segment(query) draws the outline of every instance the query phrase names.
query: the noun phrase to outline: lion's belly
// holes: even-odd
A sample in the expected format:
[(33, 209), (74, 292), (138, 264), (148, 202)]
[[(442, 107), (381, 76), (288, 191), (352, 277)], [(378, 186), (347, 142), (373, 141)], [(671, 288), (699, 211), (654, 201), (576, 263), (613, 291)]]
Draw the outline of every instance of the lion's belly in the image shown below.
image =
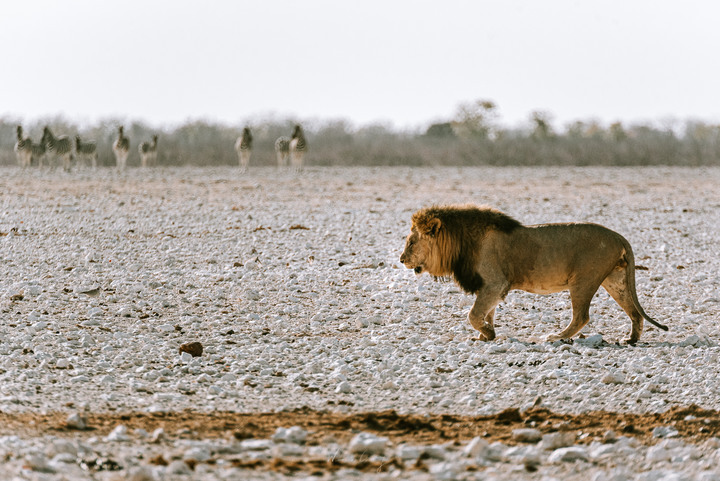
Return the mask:
[(515, 282), (512, 283), (512, 289), (517, 289), (536, 294), (549, 294), (567, 290), (569, 285), (569, 275), (567, 267), (563, 262), (557, 261), (554, 265), (550, 266), (546, 265), (536, 265), (534, 268), (524, 272), (515, 278)]
[(514, 286), (513, 289), (521, 290), (532, 293), (537, 294), (550, 294), (560, 292), (568, 289), (568, 285), (566, 281), (565, 283), (561, 284), (535, 285), (524, 285)]

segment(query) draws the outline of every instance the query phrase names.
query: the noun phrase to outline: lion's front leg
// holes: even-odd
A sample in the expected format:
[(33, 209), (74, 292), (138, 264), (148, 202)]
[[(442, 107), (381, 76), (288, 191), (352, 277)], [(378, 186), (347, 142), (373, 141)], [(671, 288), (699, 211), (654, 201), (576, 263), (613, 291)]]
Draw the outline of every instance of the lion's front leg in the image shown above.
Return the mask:
[(496, 336), (494, 328), (494, 314), (496, 306), (501, 301), (500, 297), (484, 294), (481, 291), (477, 296), (473, 306), (468, 315), (468, 319), (473, 328), (479, 331), (478, 340), (487, 341), (493, 340)]

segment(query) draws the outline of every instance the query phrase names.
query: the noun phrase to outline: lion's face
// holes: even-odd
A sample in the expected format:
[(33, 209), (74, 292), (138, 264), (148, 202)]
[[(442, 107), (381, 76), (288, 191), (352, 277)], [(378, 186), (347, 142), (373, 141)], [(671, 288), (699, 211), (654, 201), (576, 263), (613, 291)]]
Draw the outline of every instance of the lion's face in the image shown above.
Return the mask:
[(414, 228), (406, 239), (406, 244), (400, 260), (407, 268), (414, 270), (416, 274), (420, 274), (426, 271), (431, 271), (434, 266), (432, 264), (435, 239), (422, 235)]

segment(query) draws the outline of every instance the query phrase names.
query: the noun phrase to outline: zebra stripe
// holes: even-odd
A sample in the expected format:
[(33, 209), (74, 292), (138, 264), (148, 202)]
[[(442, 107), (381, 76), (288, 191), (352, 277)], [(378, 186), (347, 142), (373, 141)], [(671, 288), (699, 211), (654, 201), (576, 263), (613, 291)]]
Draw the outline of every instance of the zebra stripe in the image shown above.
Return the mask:
[(112, 149), (116, 159), (116, 164), (117, 168), (121, 171), (125, 170), (127, 159), (129, 155), (129, 151), (130, 145), (129, 138), (124, 136), (124, 127), (119, 125), (118, 130), (118, 137), (114, 143)]
[(152, 142), (143, 142), (138, 146), (138, 150), (140, 155), (141, 162), (141, 166), (144, 168), (149, 165), (153, 166), (156, 164), (157, 154), (157, 145), (158, 135), (153, 135)]
[(16, 130), (17, 134), (17, 141), (15, 144), (14, 149), (18, 162), (22, 168), (30, 167), (32, 160), (32, 140), (28, 137), (24, 137), (22, 126), (18, 125)]
[(92, 141), (83, 142), (78, 134), (75, 138), (76, 142), (75, 148), (78, 162), (78, 165), (81, 161), (84, 165), (87, 160), (94, 170), (97, 168), (97, 162), (98, 156), (96, 143)]
[(46, 158), (46, 154), (47, 148), (43, 139), (40, 143), (36, 143), (32, 142), (32, 156), (30, 161), (31, 165), (34, 161), (37, 161), (40, 168), (43, 166), (43, 162)]
[(242, 132), (241, 136), (236, 140), (235, 147), (238, 156), (239, 164), (242, 170), (246, 170), (248, 166), (252, 150), (252, 142), (253, 138), (249, 128), (245, 127)]
[(290, 159), (292, 167), (297, 170), (301, 169), (303, 165), (304, 157), (308, 149), (307, 143), (302, 129), (300, 125), (296, 125), (293, 132), (289, 147), (290, 151)]
[(55, 157), (56, 164), (61, 159), (64, 171), (70, 171), (70, 166), (72, 155), (72, 144), (69, 138), (66, 136), (55, 137), (47, 126), (45, 126), (43, 132), (43, 137), (41, 142), (45, 144), (47, 152)]
[(283, 167), (287, 166), (289, 154), (290, 144), (290, 138), (285, 136), (281, 136), (276, 140), (274, 145), (276, 154), (278, 167)]

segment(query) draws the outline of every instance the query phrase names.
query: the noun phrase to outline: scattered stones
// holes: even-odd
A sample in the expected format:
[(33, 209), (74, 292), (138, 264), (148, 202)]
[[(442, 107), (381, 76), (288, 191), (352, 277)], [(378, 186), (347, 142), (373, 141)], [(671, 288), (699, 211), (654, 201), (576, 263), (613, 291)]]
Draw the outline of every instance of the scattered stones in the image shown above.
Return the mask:
[[(660, 413), (679, 405), (720, 409), (717, 336), (713, 323), (720, 314), (718, 287), (719, 257), (711, 255), (719, 241), (712, 194), (720, 178), (718, 169), (601, 169), (548, 169), (528, 175), (516, 169), (471, 168), (433, 169), (317, 169), (303, 179), (260, 168), (242, 177), (226, 167), (129, 172), (122, 178), (105, 171), (58, 175), (6, 167), (0, 179), (5, 227), (27, 225), (29, 235), (0, 237), (0, 308), (4, 310), (0, 334), (1, 412), (62, 412), (51, 436), (73, 437), (76, 455), (50, 440), (0, 437), (0, 473), (7, 467), (10, 479), (27, 477), (19, 471), (50, 468), (66, 479), (147, 477), (169, 479), (176, 468), (189, 479), (202, 478), (204, 470), (232, 472), (242, 462), (302, 462), (310, 456), (341, 461), (360, 478), (367, 473), (352, 466), (353, 460), (386, 466), (388, 478), (418, 462), (419, 476), (470, 479), (469, 465), (489, 478), (518, 479), (511, 471), (538, 470), (538, 479), (565, 479), (575, 452), (559, 452), (582, 443), (593, 462), (586, 477), (614, 469), (604, 479), (635, 479), (644, 464), (652, 476), (696, 480), (720, 458), (712, 446), (701, 445), (702, 459), (687, 446), (665, 445), (648, 454), (649, 446), (628, 441), (654, 434), (658, 443), (685, 439), (671, 430), (689, 422), (700, 436), (710, 432), (701, 412), (682, 413), (666, 430), (612, 423), (590, 439), (532, 423), (531, 407), (571, 413), (598, 411)], [(425, 275), (418, 278), (397, 261), (411, 213), (423, 204), (471, 197), (470, 184), (503, 188), (482, 190), (485, 200), (530, 223), (556, 219), (586, 219), (611, 224), (628, 236), (647, 271), (637, 271), (638, 293), (647, 313), (670, 326), (669, 333), (648, 327), (636, 348), (615, 343), (625, 338), (631, 321), (602, 289), (593, 300), (593, 321), (570, 343), (542, 341), (565, 323), (572, 309), (567, 295), (541, 296), (512, 291), (496, 309), (497, 339), (481, 343), (466, 319), (474, 299), (451, 282), (437, 282)], [(348, 438), (334, 444), (317, 440), (317, 426), (308, 427), (305, 440), (279, 430), (269, 439), (196, 440), (191, 432), (155, 431), (165, 416), (188, 409), (214, 411), (287, 412), (305, 407), (334, 412), (403, 412), (487, 415), (515, 407), (499, 421), (508, 434), (519, 427), (544, 431), (540, 439), (517, 433), (505, 446), (481, 435), (462, 446), (386, 443), (373, 454), (352, 453)], [(82, 413), (146, 411), (148, 425), (127, 424), (132, 434), (112, 425), (83, 426)], [(205, 343), (200, 357), (176, 347), (192, 339)], [(153, 464), (149, 472), (137, 469), (159, 454), (174, 467)], [(396, 183), (435, 186), (410, 195)], [(420, 419), (406, 428), (419, 434), (433, 430)], [(617, 216), (631, 205), (644, 206), (642, 215)], [(564, 192), (559, 202), (541, 202), (548, 192)], [(394, 429), (393, 419), (378, 417), (378, 426)], [(287, 231), (299, 221), (313, 230)], [(24, 469), (27, 455), (43, 455)]]

